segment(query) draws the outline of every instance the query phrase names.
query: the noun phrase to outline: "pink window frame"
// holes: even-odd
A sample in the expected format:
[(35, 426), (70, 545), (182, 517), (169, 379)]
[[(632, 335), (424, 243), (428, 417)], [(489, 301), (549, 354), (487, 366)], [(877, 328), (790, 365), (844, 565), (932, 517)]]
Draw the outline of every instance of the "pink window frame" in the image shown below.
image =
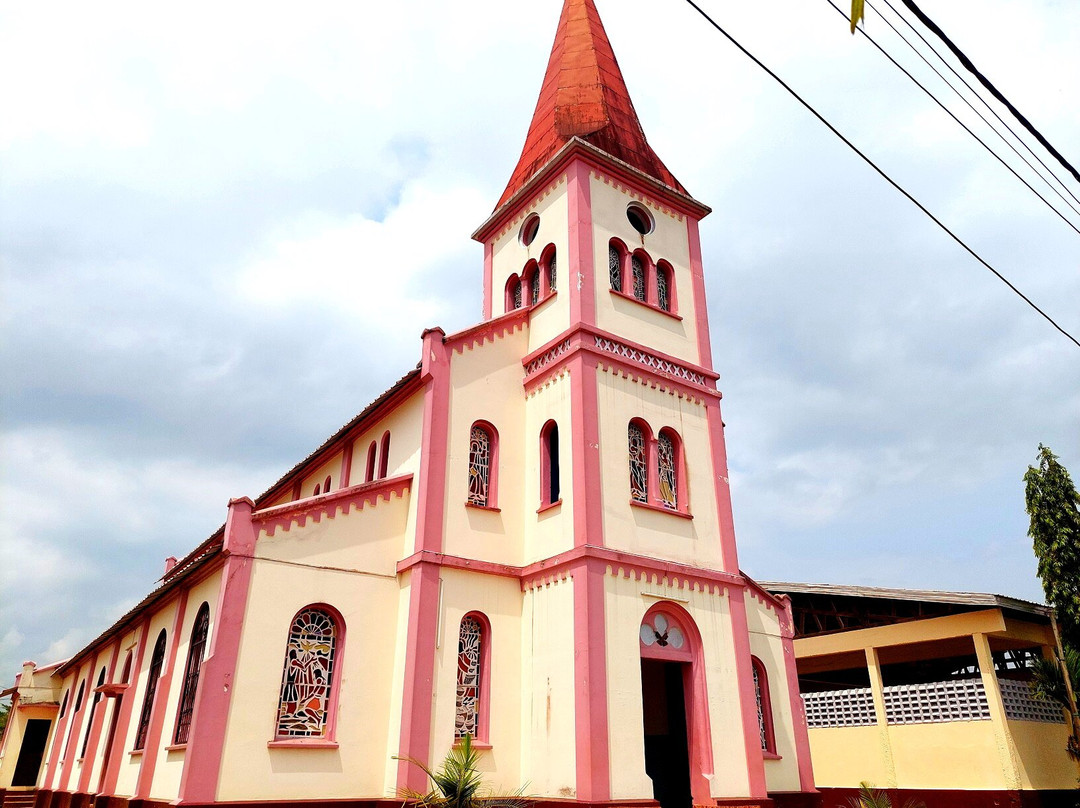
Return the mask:
[(466, 505), (469, 507), (490, 510), (498, 510), (498, 481), (499, 435), (498, 430), (489, 422), (485, 420), (477, 420), (470, 426), (466, 451), (467, 461), (471, 472), (471, 437), (473, 428), (480, 428), (487, 432), (489, 439), (489, 466), (487, 496), (487, 500), (485, 504), (471, 503), (468, 498), (468, 485), (466, 489)]
[[(620, 276), (620, 288), (617, 290), (612, 287), (611, 292), (615, 294), (626, 295), (625, 289), (628, 270), (629, 249), (620, 239), (614, 238), (609, 241), (609, 262), (610, 260), (610, 249), (614, 247), (619, 256)], [(634, 298), (630, 294), (629, 297)], [(608, 285), (610, 286), (610, 280)]]
[[(652, 288), (654, 297), (653, 304), (659, 310), (668, 314), (676, 315), (678, 311), (674, 269), (668, 261), (661, 259), (655, 262)], [(668, 300), (669, 306), (666, 310), (659, 306), (659, 277), (660, 273), (666, 274), (668, 285)]]
[(523, 308), (526, 300), (523, 279), (515, 273), (508, 278), (504, 288), (504, 310), (507, 314), (519, 307), (514, 305), (514, 295), (515, 287), (521, 285), (522, 305)]
[[(182, 742), (177, 739), (182, 714), (186, 705), (185, 701), (188, 696), (191, 700), (190, 709), (193, 715), (194, 706), (198, 692), (198, 686), (201, 682), (201, 668), (206, 659), (209, 648), (211, 620), (211, 610), (208, 602), (204, 601), (197, 610), (188, 633), (188, 651), (185, 661), (171, 738), (173, 746), (186, 746), (187, 740)], [(196, 686), (192, 691), (188, 691), (188, 675), (192, 662), (192, 655), (196, 638), (195, 633), (205, 610), (207, 624), (207, 630), (202, 639), (202, 646), (200, 653), (199, 669), (194, 675)], [(189, 716), (189, 740), (192, 722)], [(130, 664), (130, 651), (125, 665)]]
[(378, 448), (376, 440), (372, 440), (369, 446), (365, 466), (365, 483), (371, 482), (375, 479), (377, 455)]
[[(620, 260), (621, 289), (610, 288), (610, 293), (677, 319), (682, 319), (677, 312), (677, 301), (675, 275), (672, 265), (662, 258), (655, 262), (646, 250), (640, 248), (632, 251), (619, 239), (614, 238), (609, 241), (609, 250), (612, 246), (618, 251)], [(632, 261), (634, 257), (641, 258), (643, 266), (645, 293), (645, 299), (639, 299), (633, 294)], [(664, 309), (659, 306), (657, 283), (658, 266), (663, 268), (668, 277), (668, 287), (669, 309)]]
[[(558, 423), (552, 419), (547, 421), (541, 429), (540, 438), (540, 466), (541, 470), (540, 489), (540, 505), (541, 509), (554, 505), (561, 501), (562, 481), (561, 476), (559, 442)], [(553, 464), (551, 454), (551, 434), (554, 430), (556, 454), (554, 471), (559, 474), (559, 496), (552, 496), (551, 483)]]
[(762, 711), (761, 718), (764, 728), (766, 742), (762, 750), (767, 756), (777, 756), (775, 734), (772, 709), (768, 674), (764, 665), (758, 657), (751, 656), (752, 667), (758, 673), (758, 686), (761, 696)]
[(305, 737), (281, 736), (277, 735), (277, 725), (281, 696), (280, 687), (274, 713), (274, 736), (267, 746), (272, 747), (337, 747), (336, 737), (339, 699), (341, 684), (341, 678), (345, 655), (346, 624), (340, 612), (329, 604), (319, 602), (305, 605), (296, 611), (289, 620), (286, 632), (286, 647), (280, 658), (284, 660), (287, 654), (288, 638), (291, 633), (293, 624), (301, 613), (308, 610), (318, 610), (326, 613), (334, 624), (336, 641), (336, 646), (333, 659), (325, 728), (322, 735)]
[[(479, 671), (480, 689), (477, 705), (477, 732), (472, 744), (474, 748), (491, 748), (490, 737), (490, 703), (491, 673), (491, 640), (492, 634), (490, 622), (484, 613), (477, 611), (470, 611), (463, 615), (458, 624), (457, 638), (454, 644), (455, 654), (455, 674), (457, 656), (460, 652), (460, 628), (465, 619), (472, 618), (478, 622), (481, 631)], [(461, 741), (455, 738), (454, 746)], [(455, 677), (455, 694), (457, 682)], [(456, 714), (456, 697), (455, 699), (455, 716)]]
[[(647, 477), (647, 500), (643, 502), (630, 498), (631, 505), (686, 517), (690, 516), (689, 505), (690, 497), (686, 469), (684, 445), (680, 435), (671, 427), (664, 427), (654, 434), (650, 426), (642, 418), (634, 417), (627, 425), (634, 424), (642, 429), (646, 451)], [(660, 435), (666, 435), (672, 440), (676, 478), (676, 508), (673, 509), (664, 504), (660, 496), (659, 462), (658, 441)]]
[(679, 627), (688, 643), (682, 650), (657, 645), (647, 646), (639, 639), (639, 650), (641, 658), (683, 663), (683, 685), (686, 715), (692, 798), (695, 805), (706, 805), (714, 803), (710, 791), (710, 780), (713, 774), (712, 734), (708, 706), (708, 693), (701, 635), (691, 615), (681, 605), (668, 601), (658, 601), (644, 613), (640, 622), (652, 624), (652, 618), (661, 613), (670, 621)]
[(636, 426), (641, 430), (644, 446), (645, 455), (644, 459), (646, 472), (646, 499), (642, 501), (633, 499), (632, 482), (628, 476), (630, 485), (631, 505), (650, 505), (655, 495), (657, 483), (653, 459), (654, 453), (654, 441), (652, 429), (647, 422), (640, 418), (632, 418), (627, 427), (627, 448), (628, 454), (627, 473), (630, 474), (629, 463), (629, 430), (631, 426)]
[(557, 291), (557, 263), (556, 266), (556, 286), (552, 287), (551, 264), (552, 259), (557, 257), (557, 251), (554, 244), (548, 244), (544, 249), (541, 255), (540, 265), (541, 265), (543, 281), (543, 287), (541, 291), (541, 298), (545, 299)]
[[(537, 260), (529, 260), (521, 272), (522, 290), (522, 307), (527, 308), (540, 303), (544, 298), (544, 293), (541, 281), (541, 270)], [(534, 304), (534, 294), (536, 299)]]
[(382, 479), (386, 477), (388, 472), (388, 464), (391, 435), (389, 430), (384, 432), (380, 442), (380, 448), (378, 470), (378, 478)]

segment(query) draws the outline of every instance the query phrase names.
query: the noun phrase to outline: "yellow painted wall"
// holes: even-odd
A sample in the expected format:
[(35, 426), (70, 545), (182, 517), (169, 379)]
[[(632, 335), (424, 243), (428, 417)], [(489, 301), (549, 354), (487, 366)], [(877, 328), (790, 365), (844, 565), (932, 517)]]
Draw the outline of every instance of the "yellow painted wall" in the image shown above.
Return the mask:
[[(261, 560), (255, 563), (237, 667), (245, 673), (236, 679), (229, 716), (218, 799), (296, 799), (310, 794), (311, 777), (319, 777), (320, 793), (328, 798), (386, 794), (384, 771), (371, 761), (383, 761), (396, 751), (397, 738), (388, 739), (390, 706), (387, 696), (393, 685), (395, 631), (400, 588), (393, 570), (363, 574), (322, 570)], [(345, 622), (345, 636), (336, 663), (341, 671), (336, 749), (267, 748), (275, 734), (277, 709), (289, 625), (297, 612), (312, 603), (326, 603), (341, 612)], [(375, 520), (355, 517), (372, 514), (367, 508), (347, 519), (329, 520), (330, 531), (298, 531), (291, 542), (297, 545), (308, 543), (315, 558), (319, 541), (340, 542), (342, 525), (348, 521), (361, 548), (369, 542), (365, 527)], [(375, 507), (391, 511), (390, 520), (404, 522), (405, 502), (396, 500)], [(272, 549), (256, 544), (258, 554), (270, 552), (278, 558), (300, 552), (286, 542)], [(349, 548), (344, 547), (324, 558), (344, 557)]]
[(10, 713), (0, 762), (0, 788), (10, 788), (17, 762), (27, 722), (31, 720), (47, 720), (51, 722), (45, 753), (39, 773), (44, 771), (48, 758), (48, 751), (56, 726), (57, 707), (45, 705), (22, 705)]
[(522, 729), (522, 749), (521, 780), (529, 784), (528, 792), (572, 799), (576, 794), (575, 711), (573, 581), (567, 577), (525, 591), (523, 598), (521, 642), (522, 671), (520, 709)]
[[(480, 346), (466, 348), (459, 354), (455, 348), (451, 356), (451, 382), (447, 463), (446, 523), (444, 545), (445, 553), (509, 564), (520, 564), (522, 560), (522, 537), (527, 502), (534, 503), (534, 496), (527, 497), (521, 483), (525, 461), (525, 445), (521, 357), (526, 353), (527, 334), (521, 330)], [(468, 507), (468, 466), (471, 426), (478, 420), (489, 421), (498, 432), (498, 474), (497, 511)]]
[[(722, 569), (720, 540), (714, 488), (711, 479), (712, 461), (704, 406), (610, 372), (601, 372), (597, 374), (599, 430), (602, 471), (602, 492), (605, 515), (605, 544), (612, 548), (714, 569)], [(673, 428), (682, 439), (686, 460), (679, 483), (681, 499), (687, 496), (692, 520), (630, 505), (627, 430), (631, 418), (640, 418), (648, 423), (656, 437), (663, 427)]]
[(815, 784), (819, 787), (857, 787), (858, 783), (864, 781), (880, 787), (887, 786), (889, 775), (885, 762), (885, 752), (877, 725), (858, 727), (810, 728), (809, 733)]
[[(642, 200), (593, 174), (590, 186), (592, 202), (596, 307), (598, 327), (614, 333), (626, 335), (639, 343), (696, 364), (700, 364), (696, 332), (696, 316), (689, 264), (689, 244), (687, 226), (683, 216), (663, 211), (650, 200)], [(679, 320), (611, 293), (608, 269), (608, 250), (611, 237), (618, 237), (632, 250), (642, 246), (654, 261), (665, 260), (673, 267)], [(643, 204), (654, 217), (655, 227), (652, 233), (642, 236), (631, 226), (626, 216), (627, 205), (634, 201)]]
[(1071, 789), (1076, 787), (1079, 771), (1076, 763), (1070, 759), (1065, 751), (1068, 735), (1067, 725), (1033, 721), (1008, 721), (1007, 725), (1019, 754), (1022, 783), (1024, 788), (1041, 789)]
[(1010, 787), (1002, 769), (991, 722), (985, 720), (948, 722), (930, 724), (890, 725), (889, 729), (898, 786), (907, 788), (998, 789)]
[(499, 578), (446, 568), (441, 571), (442, 589), (439, 644), (436, 654), (435, 687), (432, 740), (432, 761), (440, 761), (453, 745), (456, 701), (458, 641), (461, 621), (467, 612), (480, 611), (490, 622), (490, 669), (481, 673), (489, 675), (490, 707), (488, 740), (492, 748), (482, 752), (480, 767), (494, 787), (502, 791), (511, 791), (521, 786), (521, 712), (519, 708), (521, 695), (521, 625), (522, 595), (518, 579)]

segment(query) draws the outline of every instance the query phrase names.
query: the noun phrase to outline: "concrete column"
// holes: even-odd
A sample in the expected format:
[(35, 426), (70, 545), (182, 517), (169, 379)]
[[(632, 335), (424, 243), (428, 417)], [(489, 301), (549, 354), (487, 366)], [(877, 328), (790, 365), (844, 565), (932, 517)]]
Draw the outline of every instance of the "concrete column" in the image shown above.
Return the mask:
[(1008, 727), (1003, 700), (998, 683), (987, 635), (983, 633), (976, 633), (972, 635), (981, 676), (989, 708), (990, 716), (1004, 781), (1007, 789), (1020, 789), (1022, 785), (1021, 771), (1019, 757)]
[(878, 655), (876, 648), (866, 648), (865, 652), (871, 688), (875, 706), (875, 711), (883, 760), (884, 760), (888, 778), (887, 787), (892, 788), (898, 787), (894, 760), (884, 698), (884, 688)]

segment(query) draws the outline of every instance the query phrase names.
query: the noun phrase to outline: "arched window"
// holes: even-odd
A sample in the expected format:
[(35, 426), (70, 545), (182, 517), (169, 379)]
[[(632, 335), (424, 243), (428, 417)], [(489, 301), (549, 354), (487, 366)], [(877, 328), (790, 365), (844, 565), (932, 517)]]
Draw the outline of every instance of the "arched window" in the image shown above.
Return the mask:
[(471, 613), (462, 618), (459, 632), (455, 723), (454, 735), (456, 740), (468, 735), (477, 740), (485, 741), (487, 737), (490, 667), (490, 632), (486, 618), (478, 613)]
[(530, 305), (535, 305), (540, 301), (541, 283), (541, 273), (536, 262), (531, 262), (523, 272), (523, 278), (528, 288)]
[(292, 622), (287, 642), (276, 727), (276, 737), (283, 738), (321, 737), (330, 734), (331, 706), (337, 681), (337, 666), (342, 630), (338, 619), (326, 608), (310, 606), (300, 611)]
[(141, 750), (145, 748), (151, 716), (166, 649), (166, 632), (163, 628), (158, 636), (152, 655), (148, 673), (146, 688), (134, 745), (134, 749)]
[(73, 709), (71, 724), (65, 740), (64, 748), (61, 757), (66, 759), (72, 739), (72, 735), (75, 731), (74, 726), (77, 715), (82, 706), (86, 680), (83, 680), (79, 685)]
[(380, 446), (380, 455), (378, 473), (379, 479), (386, 478), (388, 470), (388, 463), (390, 444), (390, 431), (385, 431), (381, 439)]
[(78, 758), (85, 758), (90, 734), (95, 713), (102, 696), (96, 689), (101, 687), (105, 684), (106, 668), (102, 667), (100, 671), (95, 690), (86, 722), (86, 727), (80, 752)]
[(58, 719), (64, 717), (66, 712), (70, 690), (65, 692), (61, 704), (60, 710), (58, 715)]
[(674, 510), (678, 508), (679, 485), (677, 440), (671, 431), (665, 429), (660, 432), (657, 442), (658, 494), (660, 504), (670, 509)]
[(640, 255), (636, 254), (631, 257), (631, 270), (633, 290), (633, 296), (638, 300), (644, 302), (646, 299), (646, 285), (645, 276), (646, 272), (644, 259)]
[(505, 309), (508, 312), (522, 307), (522, 279), (515, 274), (510, 276), (506, 284), (505, 303)]
[(547, 287), (548, 293), (552, 293), (556, 291), (557, 287), (557, 262), (556, 249), (552, 246), (545, 262), (547, 281)]
[(205, 601), (200, 607), (193, 624), (190, 640), (181, 696), (173, 742), (176, 745), (187, 744), (189, 736), (191, 721), (208, 632), (209, 620), (209, 606)]
[(657, 306), (664, 311), (672, 312), (671, 280), (672, 276), (671, 269), (662, 262), (659, 262), (656, 268), (656, 294)]
[(365, 483), (371, 482), (375, 479), (377, 451), (377, 443), (373, 440), (369, 446), (366, 462), (365, 477)]
[(313, 496), (319, 496), (322, 492), (321, 488), (321, 484), (317, 483), (313, 491)]
[(468, 503), (473, 505), (492, 508), (496, 507), (497, 465), (497, 433), (490, 424), (479, 422), (472, 425), (470, 436), (468, 483)]
[(329, 493), (331, 489), (332, 478), (329, 474), (325, 479), (323, 485), (323, 493)]
[(766, 752), (776, 754), (775, 739), (767, 675), (763, 663), (756, 657), (751, 657), (761, 749)]
[(613, 242), (609, 244), (609, 279), (612, 290), (620, 292), (623, 291), (622, 264), (622, 252), (616, 244)]
[(541, 506), (551, 505), (559, 500), (560, 496), (559, 439), (559, 432), (557, 424), (554, 420), (549, 420), (544, 426), (541, 432), (540, 450), (541, 462)]
[(635, 421), (631, 421), (628, 427), (629, 472), (631, 500), (638, 502), (648, 502), (648, 451), (646, 439), (646, 430), (641, 424)]

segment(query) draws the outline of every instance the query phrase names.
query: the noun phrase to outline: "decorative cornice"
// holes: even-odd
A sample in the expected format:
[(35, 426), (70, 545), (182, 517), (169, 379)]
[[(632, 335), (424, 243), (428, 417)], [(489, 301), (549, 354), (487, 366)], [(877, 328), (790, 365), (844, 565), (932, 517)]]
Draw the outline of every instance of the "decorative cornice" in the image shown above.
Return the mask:
[(515, 333), (528, 325), (531, 308), (525, 307), (520, 309), (516, 309), (501, 316), (478, 324), (469, 328), (446, 337), (444, 342), (448, 348), (461, 354), (466, 350), (470, 350), (487, 342), (492, 342), (509, 334)]
[(493, 235), (492, 240), (497, 241), (507, 233), (517, 228), (526, 217), (536, 210), (540, 203), (558, 189), (559, 185), (565, 184), (567, 179), (565, 171), (548, 184), (545, 189), (537, 193), (531, 204), (523, 208), (516, 214), (505, 222)]
[(633, 185), (613, 175), (598, 168), (594, 167), (591, 173), (594, 178), (634, 198), (657, 211), (677, 219), (681, 223), (684, 219), (684, 214), (673, 207), (660, 201), (654, 196), (648, 195), (641, 191), (639, 186)]
[(268, 537), (273, 536), (278, 528), (288, 531), (294, 526), (303, 528), (311, 518), (317, 524), (323, 517), (334, 518), (339, 514), (346, 515), (353, 509), (361, 510), (366, 507), (375, 505), (381, 500), (389, 501), (395, 497), (402, 497), (411, 487), (413, 475), (409, 474), (348, 487), (328, 493), (252, 512), (252, 524)]

